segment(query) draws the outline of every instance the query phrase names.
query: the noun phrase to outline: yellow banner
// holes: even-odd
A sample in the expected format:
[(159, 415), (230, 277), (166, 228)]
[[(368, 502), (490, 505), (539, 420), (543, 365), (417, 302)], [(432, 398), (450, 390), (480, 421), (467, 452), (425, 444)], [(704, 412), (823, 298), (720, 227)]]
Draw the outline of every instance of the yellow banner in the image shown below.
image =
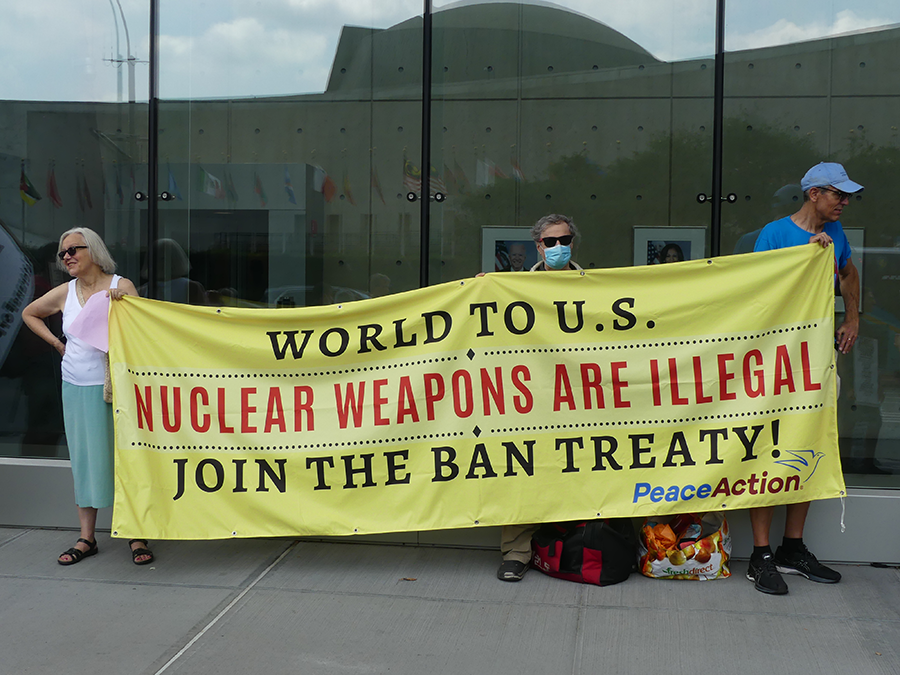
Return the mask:
[(833, 334), (833, 252), (813, 246), (657, 266), (578, 272), (498, 273), (370, 300), (301, 309), (246, 309), (185, 306), (134, 298), (111, 304), (110, 347), (116, 428), (116, 492), (113, 526), (116, 536), (179, 539), (394, 532), (744, 508), (840, 496), (844, 490), (837, 445)]

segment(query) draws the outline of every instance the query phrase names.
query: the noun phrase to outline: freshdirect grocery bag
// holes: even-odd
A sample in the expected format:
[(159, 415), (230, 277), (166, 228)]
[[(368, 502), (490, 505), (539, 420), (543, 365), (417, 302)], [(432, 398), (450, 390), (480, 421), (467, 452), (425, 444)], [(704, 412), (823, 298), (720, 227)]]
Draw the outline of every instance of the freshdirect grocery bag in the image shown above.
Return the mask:
[(683, 514), (672, 517), (652, 517), (647, 519), (642, 527), (639, 545), (641, 573), (650, 578), (704, 580), (730, 577), (728, 564), (731, 554), (731, 539), (724, 514), (720, 512), (710, 512), (703, 516), (696, 514)]

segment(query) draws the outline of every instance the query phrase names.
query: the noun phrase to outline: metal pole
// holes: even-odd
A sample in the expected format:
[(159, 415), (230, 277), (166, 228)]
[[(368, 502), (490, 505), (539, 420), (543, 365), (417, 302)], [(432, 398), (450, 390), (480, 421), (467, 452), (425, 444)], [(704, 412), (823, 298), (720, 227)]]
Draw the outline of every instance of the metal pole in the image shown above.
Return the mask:
[(150, 7), (149, 94), (148, 135), (148, 175), (147, 246), (147, 260), (149, 297), (156, 298), (157, 288), (156, 240), (158, 239), (158, 200), (159, 196), (158, 175), (158, 139), (159, 123), (158, 119), (159, 99), (159, 0), (152, 0)]
[(116, 9), (113, 4), (113, 0), (109, 0), (114, 19), (114, 23), (116, 32), (116, 57), (115, 61), (117, 74), (117, 102), (122, 102), (122, 60), (121, 56), (118, 17), (116, 13)]
[(430, 208), (431, 122), (432, 50), (432, 0), (424, 0), (423, 25), (423, 71), (422, 82), (423, 92), (422, 115), (421, 189), (420, 212), (420, 287), (425, 287), (429, 284), (430, 240)]
[[(124, 13), (122, 9), (120, 0), (116, 0), (121, 16), (126, 38), (126, 47), (128, 70), (129, 80), (128, 84), (129, 90), (129, 103), (135, 103), (135, 69), (136, 59), (132, 54), (130, 44), (130, 37)], [(153, 12), (152, 5), (156, 4), (155, 0), (151, 4), (151, 43), (153, 39), (152, 34)]]
[(713, 159), (711, 227), (710, 256), (720, 256), (721, 242), (722, 183), (723, 169), (723, 162), (722, 158), (723, 146), (724, 56), (725, 24), (725, 0), (717, 0), (716, 13), (716, 31), (714, 84)]

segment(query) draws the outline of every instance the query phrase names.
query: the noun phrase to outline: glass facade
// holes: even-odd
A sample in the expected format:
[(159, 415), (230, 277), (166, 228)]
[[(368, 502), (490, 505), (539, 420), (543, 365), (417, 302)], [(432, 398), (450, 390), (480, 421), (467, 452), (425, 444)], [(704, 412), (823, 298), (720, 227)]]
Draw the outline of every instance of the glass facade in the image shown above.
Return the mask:
[[(799, 178), (818, 160), (840, 161), (867, 190), (852, 201), (844, 217), (862, 279), (860, 340), (851, 354), (840, 359), (839, 429), (848, 485), (900, 488), (900, 224), (890, 215), (889, 185), (900, 177), (900, 77), (894, 64), (900, 41), (900, 7), (888, 1), (836, 2), (726, 0), (721, 18), (715, 0), (680, 5), (643, 0), (621, 5), (584, 0), (501, 2), (251, 2), (244, 0), (154, 0), (159, 17), (158, 56), (152, 55), (149, 3), (132, 0), (92, 0), (75, 6), (61, 0), (37, 0), (28, 6), (7, 2), (0, 46), (0, 304), (7, 310), (65, 280), (52, 263), (59, 234), (71, 226), (86, 225), (103, 235), (122, 271), (146, 296), (193, 304), (300, 307), (372, 297), (534, 262), (526, 229), (541, 216), (556, 211), (572, 216), (583, 233), (574, 257), (584, 268), (656, 264), (673, 243), (684, 259), (747, 252), (761, 226), (800, 207)], [(59, 398), (57, 353), (20, 327), (17, 311), (4, 311), (0, 332), (0, 456), (65, 458)], [(150, 101), (150, 59), (158, 58), (159, 99)], [(155, 209), (147, 201), (149, 171), (156, 171)], [(724, 21), (724, 46), (717, 55), (717, 18)], [(711, 208), (721, 178), (722, 209)]]

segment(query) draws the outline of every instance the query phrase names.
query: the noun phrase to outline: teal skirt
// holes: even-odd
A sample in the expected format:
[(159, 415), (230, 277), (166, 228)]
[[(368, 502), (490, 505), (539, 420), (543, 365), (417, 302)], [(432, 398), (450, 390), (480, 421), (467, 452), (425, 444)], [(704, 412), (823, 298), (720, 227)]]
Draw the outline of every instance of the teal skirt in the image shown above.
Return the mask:
[(113, 505), (114, 494), (114, 432), (112, 406), (103, 400), (103, 386), (79, 386), (63, 381), (62, 388), (63, 416), (74, 481), (76, 504), (81, 507), (105, 508)]

